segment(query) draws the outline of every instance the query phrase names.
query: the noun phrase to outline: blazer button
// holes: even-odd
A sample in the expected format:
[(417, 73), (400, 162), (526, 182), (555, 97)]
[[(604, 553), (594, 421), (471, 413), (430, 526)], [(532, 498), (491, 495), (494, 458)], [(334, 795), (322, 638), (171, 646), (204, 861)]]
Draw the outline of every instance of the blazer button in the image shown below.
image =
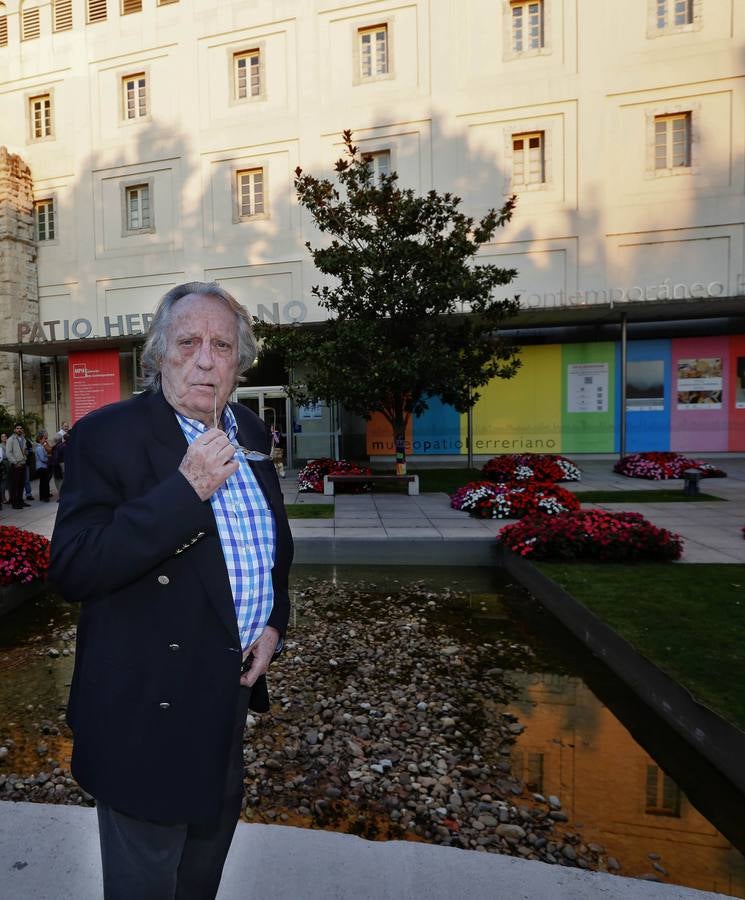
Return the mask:
[(170, 703), (165, 701), (159, 703), (159, 707), (163, 710), (166, 710), (170, 708)]
[(177, 643), (173, 643), (169, 644), (169, 649), (173, 651), (177, 651), (180, 649), (180, 645)]
[(157, 580), (162, 585), (168, 585), (170, 580), (168, 576), (164, 575), (160, 575)]

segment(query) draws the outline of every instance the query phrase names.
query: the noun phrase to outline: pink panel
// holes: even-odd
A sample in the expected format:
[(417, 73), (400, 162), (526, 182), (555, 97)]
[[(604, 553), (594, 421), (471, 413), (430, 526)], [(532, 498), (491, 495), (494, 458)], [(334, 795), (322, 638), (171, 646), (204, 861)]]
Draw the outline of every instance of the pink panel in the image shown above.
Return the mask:
[[(728, 447), (729, 341), (727, 337), (673, 339), (672, 345), (671, 450), (685, 452), (726, 451)], [(721, 360), (719, 376), (713, 360)], [(716, 394), (717, 378), (721, 388), (721, 395)], [(679, 391), (680, 379), (685, 390)]]

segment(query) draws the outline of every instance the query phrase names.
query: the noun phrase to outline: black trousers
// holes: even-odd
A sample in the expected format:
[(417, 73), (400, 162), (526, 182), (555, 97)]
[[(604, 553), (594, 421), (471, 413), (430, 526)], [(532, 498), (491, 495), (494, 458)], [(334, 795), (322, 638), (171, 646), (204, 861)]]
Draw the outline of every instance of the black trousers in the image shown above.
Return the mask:
[(243, 795), (243, 734), (251, 690), (241, 686), (236, 713), (221, 819), (212, 826), (187, 824), (160, 824), (131, 817), (99, 801), (97, 805), (103, 872), (104, 900), (215, 900), (224, 864), (240, 814)]
[(24, 466), (16, 466), (11, 464), (9, 475), (9, 491), (10, 503), (15, 508), (21, 508), (24, 502), (23, 497), (26, 470)]
[(50, 485), (51, 471), (46, 467), (37, 469), (39, 481), (39, 501), (50, 501)]

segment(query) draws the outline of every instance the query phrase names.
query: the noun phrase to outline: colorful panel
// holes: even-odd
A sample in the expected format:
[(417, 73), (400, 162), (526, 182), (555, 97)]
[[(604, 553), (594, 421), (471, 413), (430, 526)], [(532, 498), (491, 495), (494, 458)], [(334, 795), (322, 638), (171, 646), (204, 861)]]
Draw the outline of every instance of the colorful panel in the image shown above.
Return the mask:
[[(392, 428), (387, 420), (380, 413), (375, 413), (368, 422), (366, 431), (367, 443), (367, 452), (369, 456), (395, 456), (395, 449)], [(413, 427), (410, 419), (406, 433), (406, 451), (407, 455), (411, 454), (413, 441)]]
[(728, 447), (729, 451), (745, 451), (745, 335), (738, 335), (730, 338), (729, 353), (729, 362)]
[(725, 337), (678, 338), (672, 341), (672, 399), (670, 448), (675, 451), (717, 451), (726, 450), (728, 445), (728, 413), (729, 379), (725, 377), (729, 363), (729, 338)]
[[(480, 398), (473, 410), (474, 454), (493, 454), (527, 452), (561, 452), (561, 345), (525, 346), (520, 355), (523, 364), (515, 377), (509, 380), (495, 379), (480, 390)], [(462, 453), (466, 453), (467, 419), (465, 415), (461, 417), (461, 431)]]
[[(627, 355), (626, 425), (626, 453), (669, 450), (670, 433), (671, 387), (671, 340), (629, 341)], [(621, 380), (620, 365), (620, 345), (618, 351), (618, 382), (620, 391)]]
[(428, 402), (429, 408), (418, 418), (414, 419), (413, 426), (413, 454), (457, 454), (465, 451), (465, 446), (460, 439), (460, 415), (452, 406), (445, 404), (438, 398), (429, 398)]
[(616, 346), (610, 343), (567, 344), (562, 347), (562, 448), (565, 453), (613, 452), (617, 442), (618, 405), (615, 401), (616, 395)]

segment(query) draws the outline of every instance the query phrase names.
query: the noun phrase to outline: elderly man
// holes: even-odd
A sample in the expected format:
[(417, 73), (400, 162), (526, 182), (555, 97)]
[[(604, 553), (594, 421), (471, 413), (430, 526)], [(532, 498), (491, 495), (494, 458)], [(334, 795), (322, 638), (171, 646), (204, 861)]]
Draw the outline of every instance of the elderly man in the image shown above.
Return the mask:
[(6, 452), (10, 468), (8, 477), (9, 485), (9, 500), (13, 509), (21, 509), (30, 505), (24, 501), (23, 497), (26, 478), (27, 444), (23, 425), (19, 423), (14, 426), (13, 432), (6, 443)]
[(141, 361), (150, 389), (137, 397), (93, 412), (73, 427), (66, 452), (65, 484), (52, 542), (51, 577), (67, 599), (82, 602), (75, 666), (67, 717), (74, 736), (72, 771), (79, 782), (97, 801), (106, 900), (204, 900), (215, 896), (241, 806), (243, 790), (242, 741), (247, 709), (268, 710), (265, 673), (288, 624), (288, 574), (292, 556), (292, 541), (264, 423), (245, 407), (226, 403), (240, 375), (256, 357), (248, 312), (217, 284), (190, 283), (174, 288), (163, 297), (154, 316)]

